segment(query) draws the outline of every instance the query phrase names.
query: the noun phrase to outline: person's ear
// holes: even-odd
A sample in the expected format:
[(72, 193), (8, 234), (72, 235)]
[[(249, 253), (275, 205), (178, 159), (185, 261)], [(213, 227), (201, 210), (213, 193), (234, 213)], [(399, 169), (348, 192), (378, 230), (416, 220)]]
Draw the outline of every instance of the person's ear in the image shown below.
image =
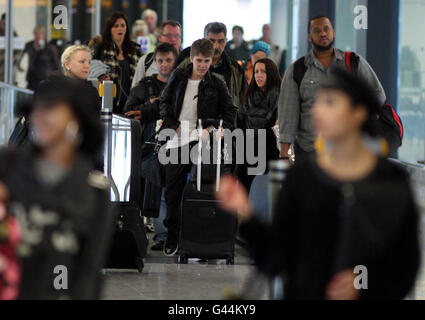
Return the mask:
[(70, 71), (70, 67), (68, 62), (66, 62), (65, 61), (64, 66), (67, 71)]
[(310, 33), (308, 35), (308, 39), (311, 44), (312, 42), (312, 37)]
[(191, 54), (190, 58), (190, 62), (193, 63), (193, 58)]

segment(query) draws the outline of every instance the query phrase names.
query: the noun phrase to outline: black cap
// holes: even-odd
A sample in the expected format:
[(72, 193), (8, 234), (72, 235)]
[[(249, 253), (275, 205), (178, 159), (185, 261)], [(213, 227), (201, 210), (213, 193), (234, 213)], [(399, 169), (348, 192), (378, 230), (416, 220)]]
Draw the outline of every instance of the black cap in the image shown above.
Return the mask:
[(25, 105), (31, 108), (25, 112), (29, 114), (36, 108), (49, 108), (59, 102), (66, 102), (71, 108), (80, 125), (81, 132), (83, 136), (83, 141), (81, 145), (81, 150), (89, 155), (97, 152), (102, 147), (104, 130), (99, 115), (94, 110), (92, 97), (90, 93), (91, 88), (88, 83), (81, 80), (68, 78), (62, 75), (53, 75), (41, 83), (34, 93), (31, 105)]
[(373, 117), (377, 115), (380, 107), (380, 105), (375, 92), (364, 79), (354, 75), (345, 70), (341, 68), (333, 68), (330, 72), (330, 76), (322, 83), (321, 87), (323, 88), (340, 90), (349, 95), (352, 100), (353, 105), (362, 105), (366, 107), (369, 115)]

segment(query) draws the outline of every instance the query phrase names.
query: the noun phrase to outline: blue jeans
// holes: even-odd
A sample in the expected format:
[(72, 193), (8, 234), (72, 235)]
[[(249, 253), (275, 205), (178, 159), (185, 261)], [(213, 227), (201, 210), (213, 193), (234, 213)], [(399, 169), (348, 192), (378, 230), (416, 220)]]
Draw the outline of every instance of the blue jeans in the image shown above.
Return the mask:
[(161, 192), (161, 200), (160, 205), (159, 214), (158, 218), (154, 218), (153, 221), (154, 228), (155, 232), (153, 239), (153, 240), (157, 242), (162, 241), (166, 241), (168, 232), (167, 228), (165, 227), (163, 222), (167, 215), (167, 212), (165, 199), (164, 195), (165, 191), (164, 187)]

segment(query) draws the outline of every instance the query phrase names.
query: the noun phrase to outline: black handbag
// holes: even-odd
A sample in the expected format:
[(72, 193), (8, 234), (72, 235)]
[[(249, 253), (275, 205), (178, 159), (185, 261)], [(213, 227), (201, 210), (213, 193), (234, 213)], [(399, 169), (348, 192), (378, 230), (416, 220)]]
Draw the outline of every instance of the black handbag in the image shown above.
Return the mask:
[(158, 154), (161, 148), (166, 142), (158, 140), (157, 136), (163, 128), (161, 128), (151, 136), (142, 146), (142, 159), (141, 164), (142, 168), (141, 173), (142, 178), (158, 187), (165, 187), (165, 167), (160, 163), (158, 158)]

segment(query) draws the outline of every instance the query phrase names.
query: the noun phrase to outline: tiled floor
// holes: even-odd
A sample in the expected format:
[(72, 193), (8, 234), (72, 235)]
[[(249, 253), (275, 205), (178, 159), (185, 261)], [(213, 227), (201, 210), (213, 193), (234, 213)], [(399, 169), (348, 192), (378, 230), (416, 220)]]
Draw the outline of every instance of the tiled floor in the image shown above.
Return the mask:
[[(103, 299), (126, 300), (148, 299), (152, 300), (175, 299), (182, 300), (193, 299), (205, 300), (210, 299), (215, 300), (225, 298), (228, 292), (239, 293), (243, 287), (254, 282), (258, 285), (265, 282), (257, 281), (259, 276), (255, 275), (256, 282), (249, 279), (253, 275), (254, 267), (252, 266), (245, 250), (237, 246), (235, 257), (235, 265), (226, 265), (224, 260), (201, 263), (191, 259), (187, 265), (176, 264), (177, 258), (166, 257), (160, 252), (149, 251), (145, 261), (145, 267), (142, 273), (132, 270), (107, 270), (103, 293)], [(415, 288), (410, 295), (409, 299), (425, 300), (425, 232), (421, 232), (422, 254), (422, 264), (417, 279)], [(250, 291), (261, 292), (251, 299), (265, 298), (267, 288), (263, 286)], [(425, 205), (421, 211), (422, 220), (420, 230), (425, 230)]]
[(198, 262), (195, 258), (186, 265), (177, 264), (175, 257), (166, 257), (160, 252), (149, 251), (145, 261), (145, 267), (142, 273), (132, 270), (106, 270), (105, 281), (103, 293), (103, 299), (125, 300), (150, 299), (156, 300), (171, 299), (196, 299), (204, 300), (208, 299), (217, 300), (225, 298), (228, 292), (238, 293), (243, 287), (250, 272), (254, 271), (254, 267), (250, 265), (250, 261), (245, 250), (237, 246), (235, 258), (235, 265), (226, 265), (224, 260), (205, 262)]

